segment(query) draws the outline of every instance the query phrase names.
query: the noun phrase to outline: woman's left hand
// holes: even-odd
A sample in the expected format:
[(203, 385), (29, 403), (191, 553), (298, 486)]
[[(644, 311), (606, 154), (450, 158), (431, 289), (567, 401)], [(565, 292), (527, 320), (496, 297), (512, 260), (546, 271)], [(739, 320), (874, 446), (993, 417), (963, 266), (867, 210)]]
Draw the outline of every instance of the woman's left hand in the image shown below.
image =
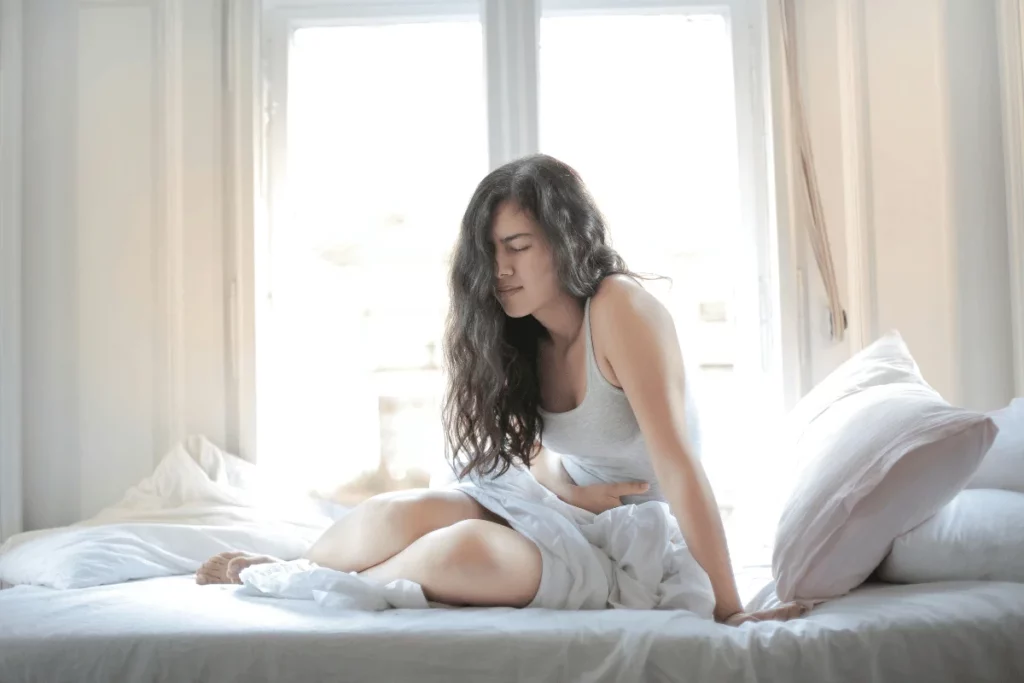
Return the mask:
[(794, 602), (784, 604), (774, 608), (751, 612), (738, 612), (724, 619), (722, 623), (732, 626), (736, 626), (749, 621), (757, 622), (764, 621), (786, 621), (801, 617), (809, 610), (806, 606)]
[(642, 482), (621, 482), (608, 484), (598, 484), (583, 486), (572, 486), (567, 496), (563, 500), (576, 507), (598, 514), (622, 505), (621, 497), (629, 495), (641, 495), (649, 490), (649, 484)]

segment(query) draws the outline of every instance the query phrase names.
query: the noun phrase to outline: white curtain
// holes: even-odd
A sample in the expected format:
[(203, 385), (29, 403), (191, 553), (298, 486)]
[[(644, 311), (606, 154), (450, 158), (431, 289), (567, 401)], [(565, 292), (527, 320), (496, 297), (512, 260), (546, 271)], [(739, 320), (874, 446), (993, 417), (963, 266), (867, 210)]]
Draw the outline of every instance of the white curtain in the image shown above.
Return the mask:
[(838, 287), (825, 215), (819, 189), (811, 141), (806, 119), (806, 113), (800, 85), (796, 27), (796, 16), (794, 0), (779, 0), (788, 90), (794, 127), (799, 153), (801, 175), (810, 212), (811, 222), (805, 225), (818, 270), (828, 297), (831, 321), (831, 333), (833, 340), (840, 341), (844, 339), (847, 322)]

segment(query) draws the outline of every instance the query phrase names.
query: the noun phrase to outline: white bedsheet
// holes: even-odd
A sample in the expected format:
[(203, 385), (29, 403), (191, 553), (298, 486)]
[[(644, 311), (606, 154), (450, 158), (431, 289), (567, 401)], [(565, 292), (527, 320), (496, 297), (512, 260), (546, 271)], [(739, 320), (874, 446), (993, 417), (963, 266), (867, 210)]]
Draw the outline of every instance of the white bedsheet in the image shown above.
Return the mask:
[(725, 627), (681, 611), (614, 610), (575, 612), (527, 609), (394, 610), (375, 612), (325, 610), (313, 602), (252, 597), (236, 586), (196, 586), (190, 577), (169, 577), (118, 585), (63, 591), (26, 586), (0, 592), (0, 682), (15, 683), (26, 681), (218, 681), (432, 681), (744, 681), (842, 682), (847, 681), (1010, 682), (1024, 679), (1024, 584), (972, 582), (899, 586), (872, 585), (819, 607), (803, 620)]

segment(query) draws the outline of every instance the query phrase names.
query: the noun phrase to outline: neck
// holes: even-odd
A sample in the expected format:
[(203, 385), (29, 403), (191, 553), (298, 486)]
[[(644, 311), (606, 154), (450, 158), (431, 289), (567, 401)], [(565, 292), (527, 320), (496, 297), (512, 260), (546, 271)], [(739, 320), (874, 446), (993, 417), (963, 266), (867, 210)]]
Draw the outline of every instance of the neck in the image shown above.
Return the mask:
[(571, 345), (579, 336), (582, 330), (584, 315), (583, 303), (569, 294), (561, 293), (558, 297), (533, 313), (534, 316), (548, 332), (552, 345), (557, 349), (564, 349)]

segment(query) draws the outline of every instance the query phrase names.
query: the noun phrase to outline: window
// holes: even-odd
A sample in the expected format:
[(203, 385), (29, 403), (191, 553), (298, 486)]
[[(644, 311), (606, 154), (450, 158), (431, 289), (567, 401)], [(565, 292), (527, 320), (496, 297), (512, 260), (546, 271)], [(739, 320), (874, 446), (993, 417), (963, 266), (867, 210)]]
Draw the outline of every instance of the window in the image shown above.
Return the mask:
[(425, 485), (444, 448), (439, 416), (442, 387), (440, 346), (447, 303), (447, 261), (471, 187), (488, 171), (481, 24), (475, 18), (437, 17), (427, 21), (357, 21), (300, 27), (289, 32), (283, 125), (286, 140), (273, 179), (278, 184), (268, 259), (270, 298), (260, 330), (257, 398), (260, 416), (257, 441), (261, 461), (323, 494), (354, 502), (381, 491)]
[[(743, 240), (732, 41), (727, 14), (682, 11), (635, 13), (562, 12), (542, 15), (540, 30), (540, 148), (558, 158), (570, 160), (583, 176), (608, 222), (613, 243), (633, 270), (669, 277), (646, 284), (672, 311), (691, 378), (700, 397), (705, 467), (725, 505), (734, 497), (728, 472), (736, 466), (731, 456), (742, 451), (741, 432), (730, 427), (732, 395), (742, 392), (745, 378), (736, 376), (735, 368), (744, 355), (759, 359), (760, 338), (742, 339), (731, 314), (737, 310), (737, 291), (756, 289), (757, 273), (744, 273), (736, 254)], [(719, 316), (708, 317), (705, 311), (717, 306)]]
[[(500, 1), (403, 3), (378, 0), (319, 2), (316, 13), (277, 0), (268, 16), (269, 167), (272, 203), (266, 300), (257, 344), (258, 459), (350, 503), (382, 490), (425, 485), (431, 473), (443, 469), (441, 338), (447, 303), (446, 261), (472, 189), (488, 170), (517, 155), (543, 150), (577, 167), (608, 219), (614, 244), (634, 270), (667, 276), (648, 285), (672, 310), (701, 405), (705, 465), (726, 514), (744, 495), (731, 473), (756, 470), (758, 430), (780, 409), (771, 311), (765, 118), (756, 73), (760, 33), (754, 0), (697, 3), (686, 0), (551, 0), (503, 6)], [(529, 16), (537, 8), (538, 24), (491, 24)], [(738, 415), (748, 427), (735, 429)]]

